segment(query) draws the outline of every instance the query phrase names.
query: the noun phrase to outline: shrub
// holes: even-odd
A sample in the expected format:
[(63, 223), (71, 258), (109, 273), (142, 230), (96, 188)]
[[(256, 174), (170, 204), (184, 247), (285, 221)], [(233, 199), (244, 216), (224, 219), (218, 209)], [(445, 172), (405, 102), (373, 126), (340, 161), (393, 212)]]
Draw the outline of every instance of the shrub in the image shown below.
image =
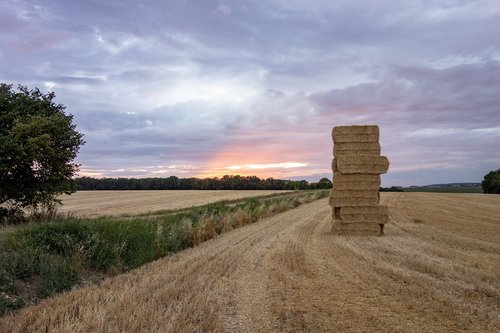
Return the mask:
[(489, 173), (485, 175), (481, 185), (482, 185), (483, 191), (485, 193), (496, 194), (500, 194), (500, 169), (499, 169), (495, 171), (490, 171)]
[(40, 297), (46, 297), (62, 291), (71, 289), (75, 284), (78, 278), (78, 273), (69, 260), (58, 256), (45, 256), (40, 264), (40, 270), (41, 284), (37, 292)]

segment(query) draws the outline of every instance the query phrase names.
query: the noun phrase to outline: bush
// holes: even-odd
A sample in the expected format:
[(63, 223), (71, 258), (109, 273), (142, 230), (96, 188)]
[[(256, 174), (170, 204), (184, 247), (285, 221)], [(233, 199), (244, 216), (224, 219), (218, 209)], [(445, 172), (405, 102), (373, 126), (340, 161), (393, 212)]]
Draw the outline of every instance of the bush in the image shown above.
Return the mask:
[(0, 207), (0, 223), (3, 224), (20, 224), (25, 222), (27, 220), (25, 219), (23, 210), (19, 207), (16, 206), (8, 208)]
[(496, 194), (500, 194), (500, 169), (499, 169), (495, 171), (490, 171), (489, 173), (485, 175), (481, 185), (482, 185), (483, 191), (485, 193)]
[(4, 296), (0, 294), (0, 316), (1, 316), (10, 311), (19, 309), (25, 306), (25, 301), (21, 298), (9, 299)]
[(40, 266), (40, 270), (41, 284), (37, 292), (39, 297), (46, 297), (54, 294), (60, 292), (71, 289), (76, 284), (78, 277), (78, 273), (71, 263), (68, 259), (55, 256), (46, 256)]

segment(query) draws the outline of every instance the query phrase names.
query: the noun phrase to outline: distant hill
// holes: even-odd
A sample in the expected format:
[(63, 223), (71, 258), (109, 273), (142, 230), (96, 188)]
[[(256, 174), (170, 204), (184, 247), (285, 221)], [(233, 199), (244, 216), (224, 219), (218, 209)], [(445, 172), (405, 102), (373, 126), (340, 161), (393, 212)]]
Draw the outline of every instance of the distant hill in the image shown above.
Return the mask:
[(431, 192), (454, 193), (483, 193), (482, 186), (481, 188), (481, 183), (474, 183), (469, 182), (465, 183), (456, 183), (438, 184), (434, 184), (422, 186), (415, 186), (405, 187), (404, 190), (406, 192)]

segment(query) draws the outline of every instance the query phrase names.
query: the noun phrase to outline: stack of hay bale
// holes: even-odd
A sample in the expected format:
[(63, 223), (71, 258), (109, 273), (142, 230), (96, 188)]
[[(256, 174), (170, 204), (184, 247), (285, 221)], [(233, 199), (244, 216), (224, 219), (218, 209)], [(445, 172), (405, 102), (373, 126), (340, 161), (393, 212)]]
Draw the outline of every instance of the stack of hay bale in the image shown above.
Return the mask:
[(332, 168), (334, 173), (333, 182), (333, 189), (330, 195), (330, 202), (333, 212), (333, 231), (338, 234), (345, 235), (374, 235), (383, 234), (383, 226), (388, 220), (388, 207), (379, 205), (380, 174), (387, 173), (389, 165), (387, 157), (380, 155), (381, 150), (379, 142), (379, 126), (339, 126), (333, 128), (332, 136), (334, 144)]

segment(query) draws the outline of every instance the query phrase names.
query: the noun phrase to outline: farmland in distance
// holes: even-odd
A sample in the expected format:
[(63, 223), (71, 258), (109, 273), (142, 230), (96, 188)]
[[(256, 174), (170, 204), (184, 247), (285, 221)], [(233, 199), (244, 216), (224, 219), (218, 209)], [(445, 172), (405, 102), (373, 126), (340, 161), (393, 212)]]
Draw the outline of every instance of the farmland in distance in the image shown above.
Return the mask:
[(280, 193), (286, 193), (291, 191), (263, 190), (149, 190), (142, 190), (140, 191), (79, 191), (70, 195), (63, 195), (58, 198), (62, 200), (63, 206), (58, 207), (58, 212), (64, 214), (70, 213), (75, 216), (82, 217), (116, 216), (125, 215), (135, 215), (162, 210), (168, 210), (184, 208), (206, 204), (222, 200), (235, 200), (245, 198), (269, 195)]

